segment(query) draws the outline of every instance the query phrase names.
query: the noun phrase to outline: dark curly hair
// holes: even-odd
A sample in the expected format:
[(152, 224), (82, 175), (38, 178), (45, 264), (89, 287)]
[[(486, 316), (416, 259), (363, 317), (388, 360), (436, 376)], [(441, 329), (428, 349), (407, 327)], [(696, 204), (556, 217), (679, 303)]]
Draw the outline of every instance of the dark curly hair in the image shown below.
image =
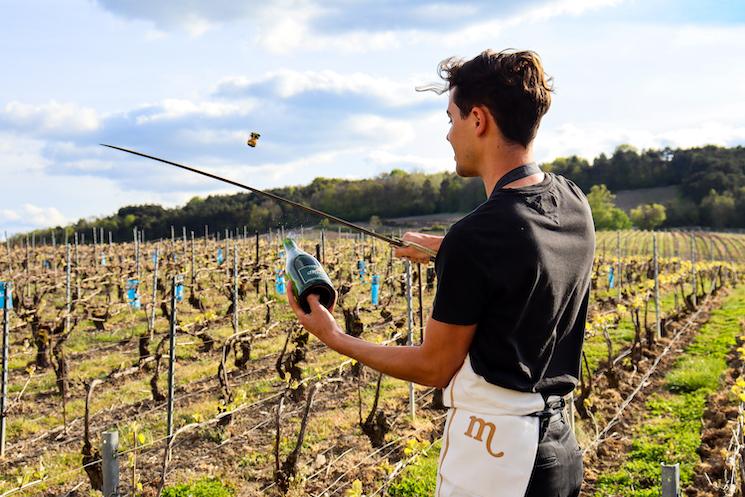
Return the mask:
[(446, 59), (439, 64), (439, 74), (447, 83), (447, 91), (457, 87), (453, 101), (458, 107), (464, 119), (474, 106), (482, 105), (488, 108), (505, 138), (526, 148), (534, 139), (542, 117), (548, 110), (551, 104), (552, 78), (547, 78), (538, 55), (531, 51), (515, 51), (510, 49), (499, 52), (487, 50), (468, 61), (453, 57)]

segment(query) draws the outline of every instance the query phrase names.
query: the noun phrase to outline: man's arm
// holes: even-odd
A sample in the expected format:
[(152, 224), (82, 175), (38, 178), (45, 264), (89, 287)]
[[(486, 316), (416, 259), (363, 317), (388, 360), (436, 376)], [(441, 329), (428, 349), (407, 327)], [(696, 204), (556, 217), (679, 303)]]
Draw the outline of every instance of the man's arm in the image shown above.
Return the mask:
[[(437, 235), (431, 235), (413, 232), (406, 232), (401, 240), (413, 242), (431, 249), (436, 252), (438, 251), (444, 237)], [(429, 256), (413, 247), (397, 247), (394, 252), (394, 256), (402, 258), (407, 258), (415, 262), (425, 263), (429, 262)]]
[(424, 385), (444, 388), (463, 363), (468, 351), (477, 325), (453, 325), (440, 322), (431, 318), (427, 321), (424, 342), (421, 346), (387, 346), (371, 343), (345, 334), (340, 328), (331, 313), (319, 303), (318, 297), (314, 294), (308, 297), (311, 313), (306, 315), (295, 300), (292, 290), (287, 290), (288, 299), (301, 324), (310, 332), (331, 348), (389, 376)]

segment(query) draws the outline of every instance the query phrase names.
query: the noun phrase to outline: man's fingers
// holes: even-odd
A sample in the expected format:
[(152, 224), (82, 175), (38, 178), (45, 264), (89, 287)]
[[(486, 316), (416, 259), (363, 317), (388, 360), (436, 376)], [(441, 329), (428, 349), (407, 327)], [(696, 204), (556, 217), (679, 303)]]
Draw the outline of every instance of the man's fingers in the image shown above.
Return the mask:
[(316, 294), (312, 294), (312, 293), (307, 296), (307, 301), (312, 312), (322, 307), (319, 296)]

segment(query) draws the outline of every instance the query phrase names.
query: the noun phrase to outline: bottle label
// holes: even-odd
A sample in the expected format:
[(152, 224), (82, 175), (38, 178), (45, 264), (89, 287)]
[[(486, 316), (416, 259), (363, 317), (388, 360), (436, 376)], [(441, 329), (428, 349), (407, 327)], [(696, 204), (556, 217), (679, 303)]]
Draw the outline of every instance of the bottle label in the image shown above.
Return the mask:
[(307, 283), (312, 280), (322, 278), (324, 277), (324, 273), (321, 267), (313, 265), (309, 265), (298, 269), (298, 273), (301, 279), (303, 284)]

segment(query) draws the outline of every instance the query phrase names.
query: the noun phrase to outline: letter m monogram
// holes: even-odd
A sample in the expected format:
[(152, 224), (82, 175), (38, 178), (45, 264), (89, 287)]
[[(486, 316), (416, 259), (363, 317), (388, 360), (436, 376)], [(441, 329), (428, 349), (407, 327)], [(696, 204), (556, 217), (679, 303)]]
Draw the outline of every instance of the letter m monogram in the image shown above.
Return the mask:
[[(499, 458), (504, 456), (504, 452), (494, 452), (491, 447), (496, 428), (494, 424), (476, 416), (470, 416), (470, 423), (464, 435), (480, 442), (484, 441), (482, 438), (485, 429), (488, 429), (488, 433), (485, 445), (488, 453), (495, 458)], [(476, 432), (474, 436), (474, 429), (476, 429)]]

